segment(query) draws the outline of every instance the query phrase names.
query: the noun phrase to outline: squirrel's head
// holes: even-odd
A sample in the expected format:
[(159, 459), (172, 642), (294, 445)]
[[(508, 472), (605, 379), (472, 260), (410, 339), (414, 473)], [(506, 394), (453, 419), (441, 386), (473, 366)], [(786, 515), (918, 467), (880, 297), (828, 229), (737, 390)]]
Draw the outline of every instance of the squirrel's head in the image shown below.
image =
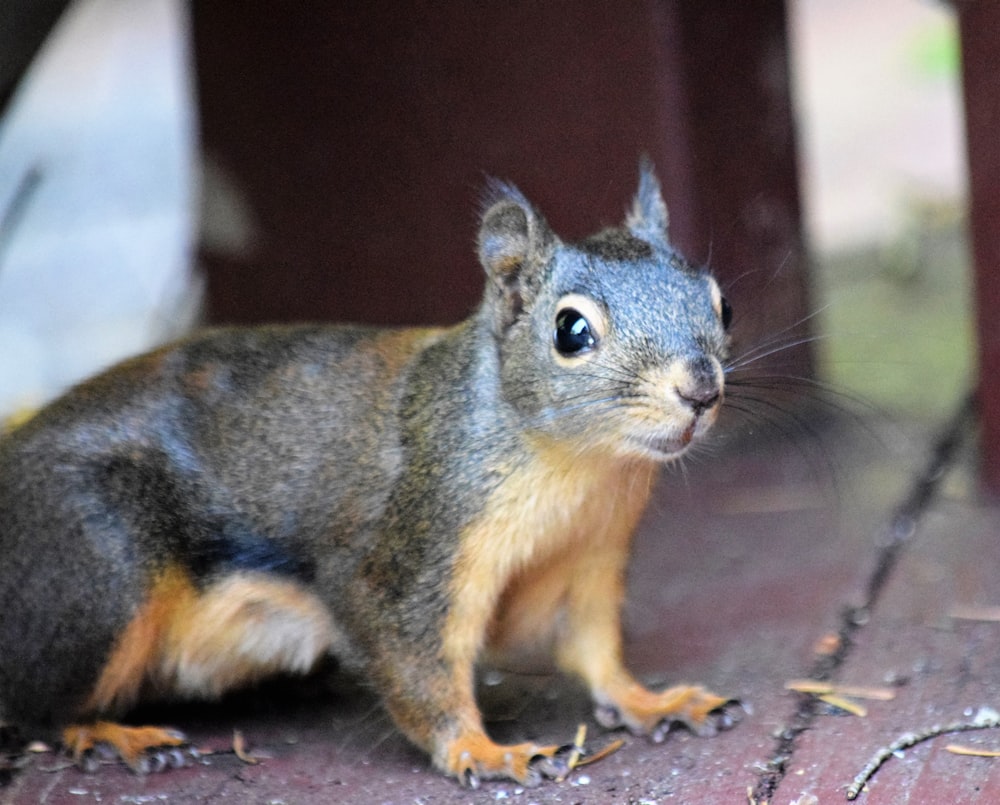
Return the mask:
[(563, 243), (519, 191), (506, 184), (493, 184), (479, 234), (479, 256), (489, 278), (482, 314), (487, 317), (498, 347), (502, 396), (537, 437), (555, 439), (577, 451), (609, 450), (620, 456), (664, 461), (677, 457), (706, 432), (717, 417), (724, 393), (723, 362), (726, 356), (731, 311), (714, 279), (705, 270), (692, 266), (668, 243), (668, 215), (652, 166), (642, 163), (637, 196), (621, 227), (604, 230), (576, 244)]

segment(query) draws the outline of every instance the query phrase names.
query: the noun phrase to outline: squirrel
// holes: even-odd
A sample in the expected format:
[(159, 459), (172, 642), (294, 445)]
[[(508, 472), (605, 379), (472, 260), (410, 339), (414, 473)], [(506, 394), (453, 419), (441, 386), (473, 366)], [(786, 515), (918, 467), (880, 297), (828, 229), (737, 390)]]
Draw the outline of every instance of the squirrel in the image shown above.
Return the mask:
[(709, 735), (725, 723), (728, 700), (695, 685), (650, 692), (624, 668), (620, 619), (630, 541), (660, 469), (705, 436), (722, 406), (731, 309), (710, 273), (687, 262), (668, 242), (666, 208), (654, 169), (644, 160), (636, 194), (623, 224), (574, 243), (563, 242), (519, 190), (500, 181), (490, 184), (478, 235), (478, 254), (487, 277), (482, 301), (468, 319), (450, 328), (390, 328), (310, 323), (211, 329), (118, 365), (68, 391), (0, 439), (0, 722), (59, 739), (81, 766), (109, 747), (136, 770), (148, 770), (150, 756), (188, 745), (183, 734), (168, 728), (126, 726), (118, 722), (135, 704), (155, 698), (212, 698), (280, 672), (306, 673), (328, 655), (373, 686), (401, 733), (428, 753), (435, 767), (468, 786), (485, 779), (511, 779), (528, 786), (566, 775), (565, 746), (495, 743), (485, 731), (473, 688), (476, 664), (528, 645), (549, 647), (558, 669), (584, 680), (599, 724), (661, 739), (672, 721)]

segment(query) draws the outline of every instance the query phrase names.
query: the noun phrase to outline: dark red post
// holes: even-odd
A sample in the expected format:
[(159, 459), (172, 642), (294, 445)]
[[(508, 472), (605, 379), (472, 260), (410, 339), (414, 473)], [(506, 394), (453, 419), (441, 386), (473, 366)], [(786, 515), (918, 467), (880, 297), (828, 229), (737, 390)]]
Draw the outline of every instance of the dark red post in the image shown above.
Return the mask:
[(956, 4), (959, 12), (969, 168), (969, 222), (975, 277), (974, 283), (979, 355), (978, 399), (981, 423), (982, 473), (985, 484), (993, 493), (1000, 493), (1000, 166), (1000, 48), (996, 45), (1000, 29), (1000, 5), (992, 0), (965, 0)]
[[(674, 239), (693, 260), (711, 260), (737, 310), (738, 335), (751, 344), (803, 317), (809, 308), (800, 224), (793, 117), (790, 104), (784, 0), (741, 0), (539, 3), (403, 2), (255, 4), (216, 0), (192, 4), (204, 148), (246, 194), (258, 231), (250, 254), (205, 253), (211, 319), (219, 322), (301, 318), (396, 322), (453, 322), (470, 312), (483, 282), (473, 256), (478, 196), (487, 173), (516, 182), (545, 213), (556, 231), (573, 238), (620, 221), (635, 184), (639, 154), (649, 152), (662, 175)], [(792, 373), (809, 373), (808, 349), (802, 348), (783, 357)]]

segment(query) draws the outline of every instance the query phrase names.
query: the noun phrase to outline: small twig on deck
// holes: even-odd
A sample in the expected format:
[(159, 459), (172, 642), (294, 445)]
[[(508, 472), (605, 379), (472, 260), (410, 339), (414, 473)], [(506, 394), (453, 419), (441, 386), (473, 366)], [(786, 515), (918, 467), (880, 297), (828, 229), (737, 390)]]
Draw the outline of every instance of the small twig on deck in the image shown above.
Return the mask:
[(861, 772), (856, 776), (846, 792), (847, 800), (852, 801), (856, 799), (868, 781), (888, 758), (895, 753), (924, 741), (944, 734), (1000, 727), (1000, 713), (990, 707), (981, 707), (972, 721), (958, 722), (942, 725), (937, 725), (915, 732), (904, 733), (892, 743), (878, 750)]

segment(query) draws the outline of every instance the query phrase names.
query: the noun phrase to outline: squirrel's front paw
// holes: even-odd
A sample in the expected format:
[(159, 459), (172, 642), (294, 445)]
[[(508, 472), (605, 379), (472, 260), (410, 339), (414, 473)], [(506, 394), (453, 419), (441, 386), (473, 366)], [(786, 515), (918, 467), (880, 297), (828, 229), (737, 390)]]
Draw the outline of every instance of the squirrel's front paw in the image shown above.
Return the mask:
[(131, 727), (108, 722), (97, 722), (92, 724), (68, 726), (63, 733), (63, 744), (78, 766), (85, 771), (95, 771), (102, 760), (119, 757), (134, 771), (141, 774), (186, 766), (191, 759), (198, 757), (197, 750), (190, 746), (185, 736), (176, 730), (156, 727)]
[(482, 733), (468, 733), (450, 742), (446, 748), (445, 771), (457, 778), (462, 785), (477, 789), (481, 780), (498, 779), (511, 779), (527, 787), (537, 786), (545, 779), (563, 779), (570, 771), (567, 746), (540, 746), (530, 743), (511, 745), (498, 745)]
[(633, 734), (649, 736), (655, 743), (663, 741), (674, 723), (681, 723), (699, 736), (710, 736), (731, 727), (741, 719), (743, 712), (742, 706), (737, 700), (723, 698), (699, 686), (678, 685), (656, 694), (636, 683), (632, 683), (595, 707), (595, 719), (606, 728), (627, 727)]

